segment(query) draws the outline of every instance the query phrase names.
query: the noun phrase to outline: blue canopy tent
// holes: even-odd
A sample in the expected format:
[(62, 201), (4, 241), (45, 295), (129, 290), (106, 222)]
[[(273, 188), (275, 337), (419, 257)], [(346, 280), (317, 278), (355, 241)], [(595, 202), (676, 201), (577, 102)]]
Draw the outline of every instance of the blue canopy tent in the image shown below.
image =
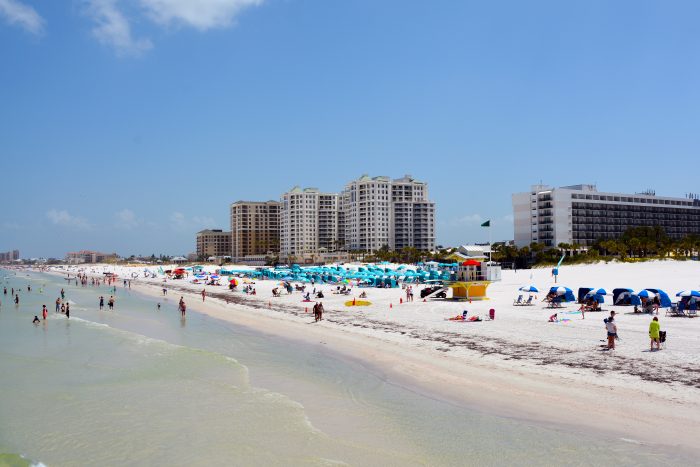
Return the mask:
[(587, 287), (583, 287), (578, 289), (578, 298), (577, 302), (579, 303), (583, 303), (585, 299), (587, 294), (594, 288)]
[(613, 304), (617, 306), (624, 306), (633, 305), (632, 301), (632, 297), (634, 293), (633, 289), (627, 288), (614, 288), (612, 294), (613, 292)]

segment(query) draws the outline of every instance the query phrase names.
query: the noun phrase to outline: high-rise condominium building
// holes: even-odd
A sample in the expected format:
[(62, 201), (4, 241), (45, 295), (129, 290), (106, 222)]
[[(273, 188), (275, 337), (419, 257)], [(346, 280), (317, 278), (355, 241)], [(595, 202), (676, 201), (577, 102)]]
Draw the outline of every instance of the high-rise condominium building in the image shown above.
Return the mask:
[(220, 229), (209, 229), (207, 230), (202, 230), (196, 234), (196, 253), (197, 257), (201, 257), (208, 258), (214, 256), (214, 257), (231, 256), (231, 239), (232, 237), (231, 232), (227, 232)]
[(234, 260), (245, 261), (246, 257), (265, 255), (269, 253), (275, 254), (279, 251), (280, 231), (280, 203), (276, 201), (257, 202), (253, 201), (237, 201), (231, 205), (231, 255)]
[(517, 246), (522, 247), (534, 242), (542, 243), (546, 246), (556, 246), (562, 243), (590, 246), (598, 239), (614, 239), (620, 237), (628, 228), (644, 226), (661, 226), (670, 238), (678, 239), (690, 234), (700, 234), (700, 200), (691, 198), (658, 197), (654, 192), (648, 191), (642, 194), (629, 194), (598, 192), (595, 185), (578, 185), (555, 188), (543, 185), (534, 185), (529, 192), (513, 194), (512, 199), (514, 219), (515, 241)]
[(383, 176), (375, 177), (363, 176), (347, 184), (341, 198), (342, 221), (338, 223), (344, 226), (344, 241), (346, 248), (352, 250), (375, 251), (387, 245), (391, 249), (400, 249), (406, 247), (413, 247), (423, 250), (432, 250), (435, 246), (435, 204), (428, 200), (427, 184), (416, 180), (409, 176), (394, 180)]
[(292, 257), (299, 258), (325, 251), (333, 251), (337, 249), (338, 233), (338, 194), (332, 193), (321, 193), (317, 188), (309, 188), (303, 189), (296, 187), (281, 196), (280, 227), (280, 256), (285, 259)]

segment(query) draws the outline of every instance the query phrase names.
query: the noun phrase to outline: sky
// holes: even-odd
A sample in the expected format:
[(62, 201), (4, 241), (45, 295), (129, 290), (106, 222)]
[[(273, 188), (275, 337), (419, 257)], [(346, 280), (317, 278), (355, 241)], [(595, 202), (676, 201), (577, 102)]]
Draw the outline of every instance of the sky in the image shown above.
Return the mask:
[(275, 199), (295, 185), (335, 192), (362, 174), (402, 177), (406, 173), (428, 183), (430, 196), (437, 204), (437, 242), (444, 245), (487, 241), (489, 233), (479, 225), (490, 218), (492, 240), (513, 239), (511, 195), (540, 182), (556, 186), (594, 182), (601, 191), (638, 192), (652, 187), (659, 195), (680, 196), (698, 189), (698, 150), (700, 146), (700, 1), (544, 1), (242, 0), (0, 0), (0, 251), (18, 248), (23, 257), (63, 257), (67, 251), (94, 249), (122, 254), (183, 254), (195, 250), (195, 233), (203, 228), (228, 228), (231, 201)]

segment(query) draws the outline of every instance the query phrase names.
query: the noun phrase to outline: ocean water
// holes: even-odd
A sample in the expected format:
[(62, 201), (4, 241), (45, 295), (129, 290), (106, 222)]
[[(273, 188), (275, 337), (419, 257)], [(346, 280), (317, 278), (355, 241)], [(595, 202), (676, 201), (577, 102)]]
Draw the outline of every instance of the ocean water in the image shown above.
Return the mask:
[[(8, 294), (0, 297), (0, 466), (39, 463), (49, 466), (116, 465), (391, 465), (659, 465), (688, 465), (695, 460), (677, 453), (585, 433), (574, 433), (482, 413), (427, 397), (390, 383), (378, 371), (335, 355), (324, 344), (306, 345), (275, 338), (202, 315), (192, 303), (184, 320), (176, 310), (177, 297), (156, 300), (117, 286), (115, 311), (98, 311), (98, 295), (109, 297), (107, 288), (77, 287), (56, 276), (0, 270), (0, 287), (8, 287)], [(71, 305), (71, 319), (54, 312), (54, 304), (62, 286)], [(50, 310), (48, 319), (36, 326), (30, 322), (35, 314), (41, 317), (42, 303)], [(15, 306), (9, 295), (10, 288), (21, 289), (19, 306)]]

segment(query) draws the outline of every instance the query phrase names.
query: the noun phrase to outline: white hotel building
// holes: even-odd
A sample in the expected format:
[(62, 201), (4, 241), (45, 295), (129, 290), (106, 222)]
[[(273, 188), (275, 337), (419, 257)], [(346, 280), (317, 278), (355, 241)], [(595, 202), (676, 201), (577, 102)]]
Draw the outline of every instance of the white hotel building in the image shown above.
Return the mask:
[(393, 180), (387, 177), (370, 177), (365, 175), (349, 183), (341, 194), (321, 192), (317, 189), (295, 187), (280, 197), (280, 259), (287, 262), (291, 257), (298, 261), (311, 261), (328, 256), (338, 250), (374, 251), (386, 246), (393, 249), (412, 247), (422, 250), (433, 250), (435, 246), (435, 204), (428, 200), (427, 184), (416, 180), (409, 176)]
[(344, 240), (346, 248), (350, 250), (375, 251), (387, 245), (392, 250), (407, 247), (414, 247), (421, 250), (433, 250), (435, 246), (435, 203), (428, 200), (428, 191), (427, 184), (416, 180), (409, 176), (393, 180), (383, 176), (375, 177), (363, 176), (347, 184), (341, 196), (342, 223), (344, 227)]
[(610, 239), (619, 238), (628, 228), (643, 226), (661, 226), (670, 238), (678, 239), (690, 234), (700, 234), (700, 200), (688, 198), (660, 197), (651, 192), (640, 194), (629, 194), (598, 192), (595, 185), (577, 185), (555, 188), (543, 185), (534, 185), (529, 192), (519, 193), (512, 195), (515, 237), (515, 243), (519, 248), (537, 242), (553, 248), (561, 243), (589, 246), (599, 239)]
[(339, 195), (335, 193), (321, 193), (317, 188), (305, 188), (296, 187), (281, 196), (280, 223), (280, 257), (285, 259), (291, 257), (302, 258), (322, 252), (333, 251), (338, 247), (338, 233)]

